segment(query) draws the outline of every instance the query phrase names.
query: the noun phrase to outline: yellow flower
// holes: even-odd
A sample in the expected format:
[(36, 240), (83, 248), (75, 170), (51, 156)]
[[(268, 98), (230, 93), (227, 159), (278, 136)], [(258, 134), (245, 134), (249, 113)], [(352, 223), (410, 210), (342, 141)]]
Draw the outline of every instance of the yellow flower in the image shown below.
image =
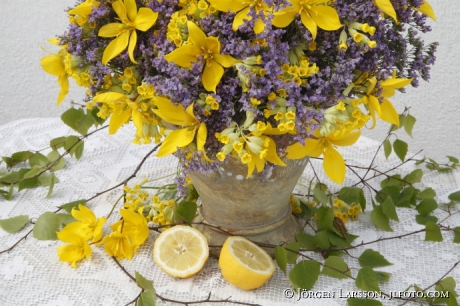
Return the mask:
[[(392, 104), (387, 98), (392, 97), (395, 93), (395, 89), (405, 87), (411, 83), (412, 79), (396, 78), (394, 74), (392, 78), (379, 82), (382, 89), (382, 94), (378, 97), (371, 94), (374, 89), (376, 85), (377, 81), (375, 77), (368, 80), (369, 84), (367, 88), (366, 96), (362, 98), (363, 102), (366, 106), (372, 119), (373, 123), (370, 129), (374, 128), (376, 123), (375, 114), (379, 115), (379, 118), (389, 123), (399, 126), (399, 116), (397, 112)], [(383, 98), (383, 102), (380, 105), (379, 98)]]
[(128, 235), (123, 233), (116, 231), (105, 237), (99, 244), (105, 244), (104, 247), (105, 251), (111, 256), (115, 256), (119, 260), (125, 258), (131, 260), (133, 253), (133, 249), (131, 241)]
[(90, 0), (86, 0), (74, 8), (68, 11), (67, 13), (71, 15), (81, 15), (86, 16), (92, 13), (93, 6), (94, 7), (98, 7), (100, 3), (98, 1)]
[(145, 217), (139, 214), (128, 209), (121, 209), (120, 213), (124, 219), (114, 223), (111, 227), (113, 231), (120, 232), (129, 236), (131, 244), (135, 254), (138, 247), (143, 244), (148, 237), (149, 231)]
[(61, 232), (70, 232), (78, 235), (87, 240), (92, 238), (93, 243), (101, 239), (102, 233), (102, 228), (107, 219), (108, 218), (99, 218), (97, 219), (93, 211), (83, 205), (79, 204), (78, 209), (72, 208), (71, 215), (79, 222), (73, 222), (67, 225), (63, 228)]
[[(269, 7), (265, 4), (263, 0), (208, 0), (217, 10), (224, 12), (229, 12), (236, 13), (232, 26), (233, 31), (237, 31), (240, 26), (244, 24), (245, 20), (251, 21), (253, 19), (250, 15), (250, 10), (254, 9), (256, 13), (263, 12), (266, 17), (270, 11)], [(257, 19), (254, 25), (254, 32), (257, 34), (262, 33), (265, 27), (265, 23), (261, 19)]]
[(110, 23), (100, 28), (98, 35), (106, 38), (113, 37), (117, 37), (110, 42), (104, 51), (102, 59), (102, 63), (105, 65), (112, 59), (116, 57), (128, 47), (129, 56), (132, 62), (136, 63), (133, 53), (137, 42), (137, 34), (136, 29), (144, 32), (151, 28), (157, 20), (158, 14), (157, 12), (153, 12), (150, 8), (143, 7), (138, 10), (135, 0), (118, 0), (111, 5), (122, 23)]
[(76, 269), (76, 262), (80, 260), (84, 257), (88, 260), (92, 254), (92, 249), (86, 241), (86, 239), (72, 232), (68, 231), (62, 231), (57, 233), (58, 239), (64, 242), (68, 242), (70, 244), (63, 245), (58, 248), (58, 254), (61, 261), (65, 261), (71, 263), (72, 267)]
[(283, 28), (287, 26), (295, 19), (298, 14), (300, 14), (301, 20), (305, 27), (309, 30), (312, 35), (313, 39), (315, 39), (317, 35), (317, 27), (318, 27), (324, 30), (331, 31), (339, 29), (342, 25), (341, 25), (337, 11), (333, 8), (327, 5), (320, 5), (329, 2), (329, 0), (289, 0), (292, 6), (287, 6), (274, 14), (273, 23), (276, 27)]
[(185, 147), (192, 143), (198, 131), (197, 140), (197, 150), (203, 152), (203, 158), (209, 162), (213, 162), (207, 156), (204, 147), (207, 136), (207, 129), (205, 123), (199, 121), (193, 113), (193, 103), (185, 109), (181, 104), (173, 105), (171, 101), (165, 98), (156, 97), (155, 103), (158, 108), (152, 111), (166, 122), (183, 127), (182, 129), (177, 129), (170, 132), (159, 149), (157, 156), (164, 157), (177, 151), (177, 148)]
[(374, 4), (383, 12), (391, 17), (398, 23), (396, 13), (392, 4), (390, 1), (391, 0), (374, 0)]
[(116, 92), (108, 92), (100, 94), (93, 97), (93, 101), (103, 103), (113, 103), (113, 112), (110, 119), (109, 126), (109, 134), (115, 134), (121, 126), (129, 121), (130, 118), (132, 118), (133, 122), (136, 127), (137, 131), (136, 133), (138, 137), (144, 137), (142, 132), (144, 123), (149, 123), (144, 117), (140, 111), (138, 103), (133, 101), (124, 94)]
[(202, 30), (192, 22), (188, 20), (187, 24), (189, 33), (189, 43), (178, 48), (165, 56), (165, 59), (170, 62), (173, 62), (182, 67), (191, 68), (191, 63), (197, 61), (197, 57), (203, 56), (205, 62), (202, 77), (202, 82), (205, 89), (209, 91), (216, 92), (216, 88), (222, 77), (224, 72), (223, 67), (229, 68), (240, 61), (229, 55), (220, 55), (221, 45), (217, 37), (209, 36), (208, 38)]
[(323, 154), (323, 167), (326, 173), (331, 180), (342, 185), (345, 177), (346, 168), (344, 160), (340, 153), (335, 148), (335, 146), (349, 146), (354, 144), (359, 138), (361, 134), (359, 130), (354, 132), (350, 132), (342, 136), (334, 136), (333, 133), (323, 137), (317, 129), (314, 134), (313, 134), (316, 138), (316, 139), (309, 138), (305, 140), (305, 145), (303, 146), (298, 142), (295, 143), (287, 148), (287, 158), (292, 159), (300, 159), (306, 157), (304, 156), (318, 157)]
[(41, 60), (41, 65), (44, 70), (48, 73), (54, 76), (58, 77), (57, 81), (59, 85), (60, 89), (57, 100), (57, 106), (61, 103), (67, 94), (69, 90), (69, 83), (68, 79), (69, 75), (65, 68), (64, 57), (67, 53), (66, 49), (61, 49), (58, 54), (54, 54), (49, 56), (43, 57)]

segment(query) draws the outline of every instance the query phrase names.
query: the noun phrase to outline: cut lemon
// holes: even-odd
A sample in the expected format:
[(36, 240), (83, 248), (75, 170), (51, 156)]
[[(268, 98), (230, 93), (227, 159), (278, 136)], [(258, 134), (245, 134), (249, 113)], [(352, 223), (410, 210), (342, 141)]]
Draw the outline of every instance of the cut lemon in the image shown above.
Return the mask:
[(154, 243), (153, 252), (153, 257), (156, 264), (165, 272), (173, 277), (182, 278), (186, 278), (194, 275), (201, 270), (208, 258), (209, 254), (209, 250), (206, 237), (200, 231), (188, 226), (179, 225), (168, 229), (160, 234)]
[(227, 238), (222, 248), (219, 259), (219, 266), (223, 276), (228, 282), (237, 287), (246, 290), (250, 290), (258, 288), (264, 284), (271, 278), (275, 271), (276, 267), (273, 260), (266, 251), (244, 237), (232, 236)]

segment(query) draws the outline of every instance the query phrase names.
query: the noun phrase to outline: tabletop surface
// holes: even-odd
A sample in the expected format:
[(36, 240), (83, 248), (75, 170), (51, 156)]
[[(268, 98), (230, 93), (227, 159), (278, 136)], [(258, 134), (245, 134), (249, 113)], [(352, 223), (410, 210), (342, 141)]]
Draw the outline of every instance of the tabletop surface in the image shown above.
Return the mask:
[[(63, 242), (37, 240), (30, 235), (12, 250), (0, 254), (0, 305), (127, 305), (141, 292), (139, 288), (105, 252), (102, 247), (92, 246), (93, 254), (89, 260), (80, 261), (74, 270), (68, 263), (59, 261), (57, 249)], [(0, 220), (20, 215), (27, 215), (34, 218), (47, 211), (55, 211), (58, 206), (75, 200), (88, 198), (119, 183), (132, 174), (143, 157), (153, 148), (149, 145), (136, 145), (131, 143), (134, 133), (133, 126), (125, 126), (115, 135), (109, 136), (106, 129), (94, 134), (85, 141), (84, 154), (79, 161), (69, 156), (64, 169), (56, 173), (60, 181), (54, 188), (52, 197), (45, 199), (47, 188), (28, 189), (15, 194), (11, 201), (0, 199)], [(381, 240), (366, 247), (351, 249), (346, 260), (350, 267), (360, 267), (356, 258), (367, 248), (379, 251), (392, 265), (378, 269), (392, 274), (389, 282), (380, 284), (382, 291), (401, 291), (415, 283), (424, 288), (449, 275), (460, 282), (460, 267), (455, 266), (460, 260), (460, 245), (452, 243), (453, 232), (443, 232), (444, 242), (424, 242), (424, 232), (399, 239), (381, 239), (410, 233), (425, 228), (415, 222), (416, 210), (398, 207), (399, 222), (392, 222), (393, 233), (379, 230), (372, 223), (368, 210), (359, 216), (359, 220), (347, 223), (348, 232), (359, 236), (357, 243)], [(156, 234), (152, 233), (133, 259), (119, 261), (125, 270), (133, 275), (136, 271), (153, 282), (156, 292), (162, 296), (173, 300), (190, 302), (204, 300), (210, 295), (211, 300), (228, 300), (263, 305), (346, 305), (346, 293), (358, 291), (352, 279), (335, 279), (321, 274), (311, 292), (327, 291), (334, 295), (323, 299), (310, 297), (288, 299), (284, 295), (284, 290), (292, 287), (287, 277), (278, 267), (272, 279), (261, 288), (253, 291), (242, 291), (228, 284), (220, 274), (216, 259), (210, 258), (199, 275), (186, 279), (176, 279), (167, 275), (154, 264), (152, 257), (152, 249)], [(8, 156), (17, 151), (43, 149), (49, 146), (49, 140), (57, 136), (77, 135), (57, 118), (19, 120), (0, 126), (0, 156)], [(416, 184), (417, 188), (434, 188), (438, 202), (448, 202), (447, 195), (460, 189), (460, 171), (440, 173), (418, 166), (424, 170), (423, 182)], [(178, 164), (174, 157), (159, 158), (149, 157), (131, 184), (144, 179), (162, 178), (157, 183), (170, 182)], [(362, 137), (355, 146), (339, 149), (349, 165), (368, 166), (379, 146), (379, 142)], [(99, 216), (107, 215), (122, 192), (119, 187), (88, 202), (88, 206)], [(0, 252), (12, 246), (33, 228), (29, 223), (21, 232), (9, 234), (0, 228)], [(394, 155), (387, 160), (380, 151), (374, 162), (374, 167), (383, 171), (400, 164), (400, 160)], [(313, 178), (312, 166), (320, 178), (326, 181), (319, 161), (313, 160), (304, 172), (301, 182)], [(460, 226), (460, 214), (456, 213), (444, 221), (444, 225), (454, 227)], [(397, 171), (404, 175), (417, 168), (412, 162), (402, 165)], [(359, 181), (349, 171), (344, 186), (350, 186)], [(382, 300), (383, 305), (399, 305), (401, 301)], [(439, 210), (435, 214), (441, 221), (448, 214)], [(310, 252), (309, 256), (321, 260), (321, 255)], [(157, 299), (157, 305), (168, 305), (173, 304)], [(380, 178), (370, 183), (376, 188), (380, 182)], [(114, 214), (109, 222), (119, 218), (119, 214)], [(3, 162), (0, 166), (0, 172), (6, 172)], [(224, 305), (234, 305), (229, 303), (210, 303)], [(351, 272), (356, 277), (356, 269)]]

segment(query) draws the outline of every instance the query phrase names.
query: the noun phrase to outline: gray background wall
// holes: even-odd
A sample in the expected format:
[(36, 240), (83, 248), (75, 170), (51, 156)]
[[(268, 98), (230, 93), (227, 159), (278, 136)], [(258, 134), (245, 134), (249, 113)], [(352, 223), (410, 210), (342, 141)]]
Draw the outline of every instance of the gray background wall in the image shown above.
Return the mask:
[[(22, 118), (45, 117), (57, 117), (68, 108), (70, 100), (80, 101), (84, 95), (84, 90), (71, 83), (70, 93), (60, 107), (56, 106), (56, 98), (59, 90), (55, 77), (47, 74), (40, 68), (40, 59), (47, 54), (41, 49), (40, 45), (49, 50), (55, 50), (46, 40), (64, 32), (67, 25), (67, 16), (63, 10), (76, 4), (76, 0), (16, 0), (0, 2), (0, 83), (0, 125)], [(438, 18), (438, 22), (431, 22), (434, 31), (424, 37), (426, 42), (438, 41), (440, 44), (437, 55), (437, 63), (432, 69), (430, 83), (422, 82), (418, 89), (409, 88), (406, 94), (397, 94), (391, 100), (400, 112), (406, 107), (411, 107), (411, 113), (418, 119), (411, 138), (403, 136), (402, 139), (409, 142), (412, 153), (424, 148), (424, 155), (436, 158), (441, 158), (446, 155), (460, 156), (460, 98), (459, 93), (460, 67), (458, 17), (460, 13), (460, 0), (429, 0)], [(363, 128), (363, 134), (376, 140), (382, 140), (388, 128), (381, 120), (375, 130), (369, 131)]]

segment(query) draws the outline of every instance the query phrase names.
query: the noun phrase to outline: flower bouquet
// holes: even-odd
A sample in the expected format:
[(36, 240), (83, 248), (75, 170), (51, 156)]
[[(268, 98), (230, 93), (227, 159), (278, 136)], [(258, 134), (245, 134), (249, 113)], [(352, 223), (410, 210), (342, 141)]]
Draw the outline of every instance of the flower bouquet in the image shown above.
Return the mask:
[(157, 153), (160, 157), (174, 154), (182, 159), (184, 168), (205, 172), (230, 158), (237, 159), (247, 166), (247, 178), (274, 165), (285, 166), (284, 160), (323, 156), (324, 171), (334, 182), (342, 183), (345, 177), (345, 162), (336, 147), (353, 145), (360, 136), (361, 127), (374, 128), (377, 118), (398, 126), (399, 117), (389, 98), (409, 84), (417, 87), (420, 79), (429, 80), (429, 66), (434, 63), (436, 43), (425, 46), (418, 33), (431, 31), (425, 22), (427, 16), (436, 19), (429, 2), (422, 0), (325, 1), (317, 0), (242, 0), (232, 1), (210, 0), (173, 0), (151, 1), (130, 0), (104, 1), (86, 0), (68, 11), (70, 23), (67, 32), (51, 41), (62, 48), (59, 52), (43, 58), (42, 65), (45, 71), (58, 77), (60, 89), (57, 102), (61, 104), (69, 89), (69, 78), (73, 78), (77, 84), (87, 88), (86, 107), (103, 120), (109, 119), (109, 134), (115, 134), (122, 125), (132, 122), (136, 128), (133, 143), (162, 143)]

